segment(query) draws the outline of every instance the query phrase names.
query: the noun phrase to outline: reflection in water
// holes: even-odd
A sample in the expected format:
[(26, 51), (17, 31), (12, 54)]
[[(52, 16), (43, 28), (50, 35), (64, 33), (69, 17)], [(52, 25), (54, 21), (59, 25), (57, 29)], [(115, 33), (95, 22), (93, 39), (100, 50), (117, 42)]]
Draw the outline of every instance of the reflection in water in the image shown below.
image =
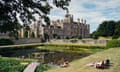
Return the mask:
[(60, 64), (67, 60), (68, 61), (72, 61), (76, 59), (78, 59), (82, 57), (88, 56), (90, 54), (88, 53), (79, 53), (67, 52), (55, 51), (43, 50), (32, 48), (24, 48), (20, 49), (22, 48), (16, 48), (18, 49), (15, 48), (13, 49), (0, 49), (0, 55), (8, 57), (16, 57), (23, 58), (32, 59), (36, 59), (42, 63), (49, 63), (56, 64)]
[(85, 56), (86, 56), (90, 55), (86, 53), (76, 53), (64, 52), (54, 51), (51, 51), (47, 52), (35, 52), (26, 56), (26, 58), (29, 58), (36, 59), (40, 60), (41, 63), (51, 63), (60, 64), (67, 60), (67, 61), (71, 61)]

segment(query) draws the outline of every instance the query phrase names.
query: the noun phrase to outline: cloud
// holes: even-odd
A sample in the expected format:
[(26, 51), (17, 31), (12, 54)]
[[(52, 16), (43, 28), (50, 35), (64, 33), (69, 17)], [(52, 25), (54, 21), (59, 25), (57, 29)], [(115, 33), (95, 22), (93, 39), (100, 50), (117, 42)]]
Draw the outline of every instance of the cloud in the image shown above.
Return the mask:
[[(87, 23), (90, 24), (90, 31), (92, 32), (98, 28), (99, 24), (103, 22), (105, 20), (113, 20), (117, 21), (120, 20), (120, 0), (71, 0), (71, 2), (69, 8), (70, 14), (73, 14), (74, 16), (74, 20), (77, 20), (77, 18), (83, 19), (82, 18), (87, 20)], [(66, 12), (60, 9), (56, 8), (54, 8), (56, 9), (52, 11), (50, 15), (51, 15), (51, 19), (64, 18), (65, 13)]]

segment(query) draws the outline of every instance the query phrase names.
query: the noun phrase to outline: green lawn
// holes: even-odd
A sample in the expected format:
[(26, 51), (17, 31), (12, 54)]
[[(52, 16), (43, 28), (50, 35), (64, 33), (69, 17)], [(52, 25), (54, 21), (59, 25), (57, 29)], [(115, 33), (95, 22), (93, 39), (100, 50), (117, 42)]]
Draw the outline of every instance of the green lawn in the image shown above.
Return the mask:
[[(61, 68), (59, 67), (53, 68), (47, 71), (48, 72), (120, 72), (120, 48), (110, 48), (110, 49), (102, 51), (103, 52), (97, 52), (97, 53), (84, 58), (76, 60), (70, 63), (70, 66), (66, 68)], [(111, 60), (111, 65), (109, 69), (97, 69), (94, 67), (87, 67), (86, 64), (97, 61), (100, 61), (105, 59), (108, 58)]]
[(0, 57), (0, 72), (22, 72), (27, 65), (22, 65), (21, 62), (26, 62), (30, 63), (32, 61), (21, 61), (20, 59), (10, 58), (6, 58)]
[(22, 44), (12, 45), (8, 45), (0, 46), (0, 48), (13, 48), (22, 47), (20, 48), (25, 47), (35, 46), (39, 46), (45, 43), (31, 43), (29, 44)]
[(46, 44), (42, 46), (38, 46), (37, 48), (42, 50), (46, 50), (57, 51), (72, 52), (73, 52), (82, 53), (80, 52), (85, 53), (93, 53), (104, 50), (105, 48), (105, 46), (89, 45), (85, 45), (75, 44)]
[[(36, 61), (34, 60), (28, 60), (26, 59), (22, 60), (18, 58), (10, 58), (4, 57), (0, 57), (0, 72), (23, 72), (24, 70), (27, 66), (29, 64), (32, 62)], [(39, 66), (38, 66), (35, 72), (43, 72), (49, 69), (51, 67), (48, 65), (41, 65)]]

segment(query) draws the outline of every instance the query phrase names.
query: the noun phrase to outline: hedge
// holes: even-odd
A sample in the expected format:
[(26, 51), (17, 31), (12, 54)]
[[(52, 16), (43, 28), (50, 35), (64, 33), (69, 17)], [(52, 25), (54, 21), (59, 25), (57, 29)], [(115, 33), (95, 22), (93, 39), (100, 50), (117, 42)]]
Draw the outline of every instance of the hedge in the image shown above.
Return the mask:
[(109, 41), (108, 41), (106, 46), (107, 48), (120, 47), (120, 40), (114, 39)]
[(105, 46), (101, 46), (93, 45), (84, 45), (76, 44), (78, 45), (74, 44), (47, 44), (43, 45), (40, 46), (51, 46), (60, 47), (58, 46), (63, 47), (78, 48), (103, 48), (101, 49), (105, 48)]
[(13, 45), (14, 43), (12, 40), (3, 38), (1, 39), (0, 40), (0, 45)]

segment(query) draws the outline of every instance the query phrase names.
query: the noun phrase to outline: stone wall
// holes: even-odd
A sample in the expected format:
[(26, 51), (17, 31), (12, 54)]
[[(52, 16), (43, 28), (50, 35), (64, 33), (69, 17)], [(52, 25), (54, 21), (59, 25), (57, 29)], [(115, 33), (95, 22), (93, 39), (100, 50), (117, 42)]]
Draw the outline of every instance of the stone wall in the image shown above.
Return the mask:
[(41, 41), (41, 39), (39, 38), (28, 38), (30, 39), (27, 38), (25, 39), (13, 40), (15, 44), (21, 44), (34, 43), (40, 43)]
[(54, 40), (56, 39), (52, 40), (51, 39), (50, 43), (54, 43), (58, 44), (56, 43), (61, 44), (67, 44), (71, 43), (76, 44), (84, 44), (97, 45), (107, 45), (105, 44), (109, 41), (107, 40), (92, 40), (94, 39), (90, 40), (75, 40), (75, 41), (63, 39), (59, 40)]

